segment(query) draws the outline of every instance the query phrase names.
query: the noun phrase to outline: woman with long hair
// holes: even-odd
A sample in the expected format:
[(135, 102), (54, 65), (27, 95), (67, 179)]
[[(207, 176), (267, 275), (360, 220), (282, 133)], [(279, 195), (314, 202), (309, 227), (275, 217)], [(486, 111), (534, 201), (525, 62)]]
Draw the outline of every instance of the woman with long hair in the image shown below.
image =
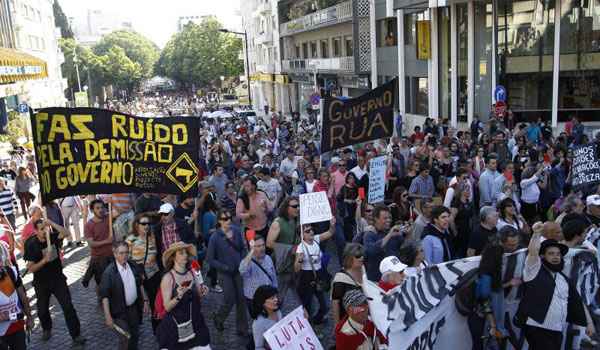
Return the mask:
[(466, 256), (470, 232), (471, 232), (471, 220), (473, 216), (474, 208), (474, 203), (470, 199), (470, 187), (465, 183), (457, 185), (455, 194), (450, 207), (452, 216), (454, 217), (453, 223), (451, 226), (455, 234), (453, 241), (454, 250), (456, 255), (461, 258)]
[(364, 264), (364, 249), (362, 245), (357, 243), (349, 243), (344, 247), (342, 270), (335, 275), (332, 282), (332, 292), (331, 296), (332, 316), (335, 324), (337, 325), (339, 321), (345, 317), (346, 313), (342, 303), (343, 298), (346, 292), (353, 289), (362, 289), (362, 271)]
[(208, 292), (208, 288), (200, 281), (196, 277), (190, 266), (190, 261), (196, 257), (196, 250), (193, 245), (180, 242), (175, 242), (163, 254), (162, 259), (164, 268), (166, 272), (162, 278), (160, 288), (166, 313), (157, 327), (156, 334), (160, 349), (195, 349), (210, 350), (210, 337), (201, 308), (201, 300)]
[(517, 208), (515, 201), (511, 198), (506, 198), (498, 203), (497, 207), (499, 214), (499, 218), (496, 227), (498, 231), (505, 226), (510, 226), (522, 233), (529, 234), (530, 230), (528, 225), (524, 218), (518, 213)]
[(425, 258), (424, 252), (421, 241), (409, 240), (404, 243), (400, 249), (399, 253), (398, 253), (400, 261), (408, 266), (403, 272), (408, 276), (416, 275), (429, 265), (426, 263)]
[[(144, 214), (139, 214), (134, 219), (130, 233), (125, 240), (129, 246), (130, 252), (130, 259), (140, 267), (140, 271), (143, 271), (143, 286), (148, 296), (148, 302), (154, 316), (155, 306), (154, 301), (161, 283), (161, 276), (158, 258), (158, 252), (155, 237), (150, 228), (152, 221), (148, 215)], [(152, 328), (155, 333), (159, 321), (152, 317)]]
[(502, 267), (503, 247), (498, 242), (494, 242), (487, 245), (482, 252), (477, 279), (474, 284), (475, 307), (468, 318), (468, 323), (472, 339), (472, 350), (484, 350), (483, 341), (488, 336), (499, 341), (505, 334), (503, 331), (504, 307), (503, 303), (502, 272)]
[(338, 218), (342, 218), (342, 223), (343, 231), (345, 235), (346, 241), (351, 241), (355, 230), (356, 222), (355, 217), (357, 204), (358, 194), (357, 182), (356, 175), (349, 171), (346, 176), (344, 185), (341, 187), (340, 191), (337, 195), (337, 208)]
[(20, 201), (21, 209), (25, 219), (27, 220), (28, 216), (28, 209), (32, 202), (35, 197), (30, 191), (34, 184), (35, 180), (27, 168), (23, 167), (18, 167), (18, 174), (15, 181), (15, 191)]
[(252, 301), (252, 317), (254, 320), (252, 324), (252, 330), (254, 341), (254, 350), (265, 350), (270, 348), (264, 338), (264, 333), (283, 318), (280, 310), (279, 303), (278, 292), (276, 288), (268, 285), (262, 285), (256, 290)]
[(269, 227), (267, 224), (267, 214), (271, 212), (273, 208), (266, 194), (261, 191), (257, 191), (257, 182), (256, 178), (249, 176), (244, 179), (242, 183), (242, 192), (237, 201), (236, 208), (236, 214), (243, 222), (246, 228), (246, 229), (253, 230), (264, 238), (267, 236)]
[(394, 189), (392, 198), (392, 202), (390, 205), (390, 209), (392, 216), (392, 223), (402, 222), (406, 222), (412, 220), (412, 215), (411, 204), (409, 200), (409, 196), (408, 192), (406, 188), (402, 186), (399, 186)]
[(410, 186), (413, 180), (419, 175), (420, 163), (418, 160), (414, 160), (411, 162), (409, 162), (408, 168), (405, 177), (399, 179), (399, 183), (402, 187), (406, 188), (410, 188)]

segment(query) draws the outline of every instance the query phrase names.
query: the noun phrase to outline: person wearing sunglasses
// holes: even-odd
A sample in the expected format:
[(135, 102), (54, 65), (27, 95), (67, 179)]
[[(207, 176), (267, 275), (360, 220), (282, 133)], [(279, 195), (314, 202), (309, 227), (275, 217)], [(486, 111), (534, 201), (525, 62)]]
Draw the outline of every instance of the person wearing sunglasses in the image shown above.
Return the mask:
[(327, 306), (325, 292), (326, 285), (330, 283), (326, 271), (321, 262), (322, 254), (320, 247), (321, 242), (328, 240), (335, 234), (335, 217), (333, 217), (330, 222), (329, 230), (321, 234), (316, 235), (314, 229), (311, 225), (304, 226), (302, 232), (302, 240), (295, 250), (296, 256), (294, 266), (294, 270), (298, 275), (297, 292), (303, 306), (307, 311), (309, 315), (312, 315), (312, 299), (314, 295), (319, 303), (319, 309), (311, 320), (312, 324), (321, 324), (327, 313)]
[(243, 293), (242, 278), (239, 271), (240, 264), (244, 258), (248, 253), (239, 227), (232, 224), (232, 216), (228, 211), (220, 210), (217, 216), (218, 223), (216, 232), (211, 235), (208, 246), (207, 255), (208, 263), (217, 270), (218, 279), (224, 292), (224, 302), (212, 316), (215, 327), (219, 332), (223, 332), (225, 328), (224, 323), (235, 304), (237, 333), (241, 337), (248, 337), (248, 323), (246, 311), (246, 301)]
[[(161, 280), (161, 276), (157, 258), (158, 251), (155, 237), (151, 230), (151, 220), (149, 216), (145, 214), (141, 214), (135, 218), (129, 235), (125, 240), (129, 247), (130, 257), (131, 261), (137, 265), (138, 269), (144, 273), (143, 286), (148, 298), (144, 301), (151, 309), (154, 316), (154, 303)], [(152, 328), (154, 333), (158, 324), (158, 320), (152, 318)]]
[(363, 276), (362, 271), (364, 264), (364, 249), (362, 245), (357, 243), (348, 243), (344, 249), (342, 270), (335, 274), (332, 283), (332, 293), (331, 297), (332, 303), (332, 317), (336, 325), (341, 320), (347, 316), (346, 311), (342, 304), (342, 299), (349, 290), (362, 289)]

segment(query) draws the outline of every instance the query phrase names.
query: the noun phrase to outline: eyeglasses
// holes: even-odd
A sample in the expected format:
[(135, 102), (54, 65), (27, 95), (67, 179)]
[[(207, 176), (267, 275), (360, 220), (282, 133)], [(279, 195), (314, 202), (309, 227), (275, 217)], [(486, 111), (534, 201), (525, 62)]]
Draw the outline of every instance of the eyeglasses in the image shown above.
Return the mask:
[(169, 213), (161, 213), (161, 216), (165, 217), (171, 214)]
[(231, 220), (231, 216), (225, 216), (223, 217), (222, 217), (218, 220), (223, 221), (227, 221)]
[(296, 209), (300, 206), (297, 204), (291, 205), (290, 203), (289, 207), (292, 208)]
[(359, 255), (355, 255), (354, 258), (358, 259), (362, 259), (363, 257), (363, 255), (361, 254), (357, 254)]
[(310, 233), (310, 234), (314, 233), (313, 229), (306, 229), (304, 232), (305, 234)]
[(366, 213), (370, 213), (374, 210), (372, 209), (366, 209), (365, 211)]
[(338, 166), (343, 167), (347, 166), (346, 165), (345, 163), (338, 163)]
[(147, 222), (138, 222), (138, 225), (145, 226), (147, 226), (151, 223)]

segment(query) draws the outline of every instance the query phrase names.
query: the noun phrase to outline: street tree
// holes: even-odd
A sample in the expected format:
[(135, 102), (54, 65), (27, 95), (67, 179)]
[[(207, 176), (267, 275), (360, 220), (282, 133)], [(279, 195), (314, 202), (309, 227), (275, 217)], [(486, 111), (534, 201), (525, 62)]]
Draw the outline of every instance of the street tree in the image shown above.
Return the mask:
[(100, 42), (93, 47), (93, 51), (96, 55), (101, 56), (108, 54), (114, 47), (119, 47), (123, 50), (126, 57), (133, 62), (139, 64), (143, 78), (148, 78), (152, 75), (155, 64), (159, 57), (160, 53), (158, 46), (142, 35), (132, 30), (117, 30), (103, 37)]
[(58, 0), (53, 1), (53, 9), (55, 24), (56, 27), (60, 28), (61, 33), (61, 37), (66, 39), (70, 38), (74, 38), (74, 34), (70, 26), (70, 24), (60, 5)]
[(204, 86), (216, 81), (222, 76), (230, 77), (239, 75), (243, 70), (243, 62), (238, 58), (242, 48), (242, 42), (240, 38), (230, 34), (219, 32), (222, 27), (221, 23), (213, 17), (207, 17), (199, 24), (190, 23), (185, 26), (182, 31), (173, 36), (162, 51), (155, 70), (156, 74), (166, 76), (187, 87), (195, 86)]

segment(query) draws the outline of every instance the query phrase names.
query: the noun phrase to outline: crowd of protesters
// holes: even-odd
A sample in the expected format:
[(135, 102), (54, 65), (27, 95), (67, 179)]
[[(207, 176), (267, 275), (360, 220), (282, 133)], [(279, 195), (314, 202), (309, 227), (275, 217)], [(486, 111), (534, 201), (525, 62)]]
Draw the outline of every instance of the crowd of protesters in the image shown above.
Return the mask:
[[(582, 124), (574, 118), (558, 136), (540, 121), (525, 124), (494, 118), (484, 123), (476, 119), (465, 131), (450, 127), (447, 121), (430, 119), (407, 134), (346, 147), (326, 154), (320, 154), (318, 129), (295, 114), (292, 119), (274, 112), (267, 121), (201, 119), (198, 196), (179, 196), (150, 193), (65, 197), (41, 207), (33, 190), (36, 182), (35, 166), (7, 164), (1, 174), (15, 185), (0, 184), (0, 203), (3, 233), (0, 244), (0, 285), (10, 284), (20, 299), (17, 315), (0, 313), (0, 343), (11, 349), (25, 349), (25, 331), (32, 323), (29, 302), (23, 292), (19, 267), (33, 274), (37, 311), (46, 341), (53, 335), (48, 300), (53, 294), (63, 310), (74, 345), (85, 343), (63, 271), (62, 250), (87, 245), (90, 251), (89, 267), (82, 283), (95, 290), (108, 327), (120, 334), (120, 349), (137, 349), (140, 322), (147, 313), (161, 349), (210, 349), (209, 321), (219, 333), (225, 330), (225, 321), (233, 309), (237, 336), (250, 340), (247, 348), (268, 349), (263, 333), (283, 317), (280, 307), (284, 302), (301, 304), (313, 326), (333, 321), (337, 349), (384, 349), (388, 341), (374, 326), (362, 287), (365, 276), (387, 292), (432, 265), (466, 257), (482, 255), (475, 291), (476, 304), (468, 318), (474, 349), (485, 349), (483, 340), (489, 334), (497, 345), (504, 346), (508, 335), (503, 324), (502, 287), (525, 284), (524, 295), (517, 315), (531, 349), (560, 349), (566, 322), (581, 326), (587, 342), (594, 343), (594, 319), (562, 268), (570, 247), (597, 251), (585, 238), (600, 222), (600, 188), (571, 189), (570, 183), (573, 148), (588, 141)], [(329, 221), (299, 226), (300, 194), (325, 191), (334, 217)], [(369, 160), (382, 155), (387, 157), (385, 202), (369, 204), (365, 196), (369, 186)], [(502, 280), (502, 254), (529, 248), (522, 279)], [(201, 309), (201, 299), (208, 293), (223, 294), (222, 305), (210, 316)], [(26, 223), (14, 238), (17, 197)], [(14, 256), (19, 250), (27, 266), (18, 266)]]

